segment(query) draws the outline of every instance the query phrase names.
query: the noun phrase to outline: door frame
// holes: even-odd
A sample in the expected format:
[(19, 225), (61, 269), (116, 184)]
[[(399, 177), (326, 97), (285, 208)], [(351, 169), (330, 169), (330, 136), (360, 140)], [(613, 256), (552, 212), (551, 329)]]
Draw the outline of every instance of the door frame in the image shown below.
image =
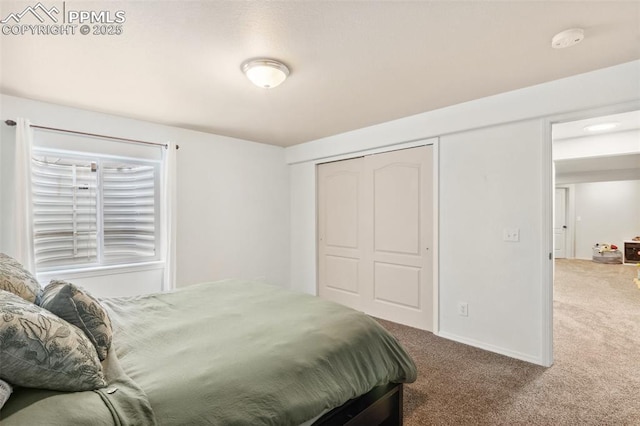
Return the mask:
[(314, 162), (315, 172), (315, 196), (316, 200), (315, 207), (315, 228), (316, 232), (315, 239), (315, 253), (316, 257), (315, 261), (316, 265), (315, 272), (315, 284), (316, 296), (319, 292), (319, 252), (318, 247), (319, 237), (318, 214), (318, 165), (326, 163), (356, 158), (376, 154), (430, 145), (433, 147), (433, 159), (432, 163), (433, 177), (433, 185), (432, 189), (433, 193), (433, 246), (432, 259), (433, 307), (432, 305), (433, 315), (432, 322), (433, 334), (439, 335), (439, 267), (439, 164), (440, 160), (439, 153), (439, 137), (430, 137), (386, 146), (374, 149), (352, 152), (347, 154), (319, 159)]
[(553, 159), (552, 125), (557, 124), (602, 116), (640, 110), (640, 101), (633, 101), (550, 116), (542, 119), (542, 137), (541, 192), (542, 196), (541, 221), (543, 231), (541, 241), (541, 270), (542, 284), (540, 288), (542, 304), (541, 339), (541, 361), (544, 366), (553, 366), (553, 299), (554, 269), (553, 224), (555, 189), (555, 171)]

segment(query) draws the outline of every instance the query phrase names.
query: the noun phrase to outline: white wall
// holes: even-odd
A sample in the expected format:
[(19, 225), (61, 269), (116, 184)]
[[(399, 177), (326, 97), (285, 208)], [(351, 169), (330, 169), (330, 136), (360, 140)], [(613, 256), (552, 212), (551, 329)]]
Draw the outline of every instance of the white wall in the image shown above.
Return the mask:
[(290, 166), (291, 227), (290, 278), (291, 287), (296, 290), (316, 295), (316, 191), (316, 172), (314, 163), (304, 163)]
[[(179, 144), (177, 187), (178, 198), (176, 243), (177, 247), (177, 286), (226, 278), (257, 278), (285, 286), (289, 285), (289, 246), (290, 242), (289, 173), (282, 148), (125, 118), (2, 95), (0, 101), (2, 120), (26, 117), (35, 124), (156, 142), (172, 141)], [(8, 153), (16, 131), (2, 124), (0, 132), (1, 163), (0, 172), (2, 205), (0, 209), (0, 250), (10, 251), (10, 241), (5, 238), (11, 226), (8, 213), (11, 208), (5, 197), (9, 182), (11, 163)], [(116, 278), (118, 288), (129, 289), (141, 281), (140, 275), (121, 275)], [(157, 280), (157, 272), (150, 272), (148, 280)], [(152, 288), (156, 283), (142, 283), (143, 288)], [(102, 283), (102, 278), (97, 278), (95, 283)]]
[[(314, 293), (316, 288), (315, 205), (315, 163), (341, 156), (357, 156), (368, 150), (384, 147), (392, 149), (411, 141), (440, 136), (439, 252), (439, 335), (542, 365), (551, 363), (549, 348), (551, 341), (551, 263), (547, 258), (552, 249), (551, 226), (552, 210), (551, 154), (550, 121), (584, 118), (578, 111), (601, 109), (616, 105), (620, 108), (635, 109), (640, 101), (640, 62), (636, 61), (618, 66), (404, 118), (287, 148), (286, 157), (291, 166), (291, 216), (298, 228), (291, 231), (292, 288)], [(506, 227), (519, 227), (522, 240), (518, 243), (502, 242), (502, 229)], [(456, 314), (456, 301), (469, 302), (469, 317), (463, 319)]]
[[(440, 308), (440, 328), (446, 336), (460, 340), (468, 339), (492, 347), (509, 349), (510, 354), (522, 358), (532, 358), (540, 353), (539, 344), (541, 337), (541, 293), (538, 286), (544, 281), (540, 267), (540, 256), (543, 251), (540, 194), (542, 146), (542, 127), (534, 120), (483, 129), (442, 137), (440, 141)], [(519, 228), (520, 242), (503, 242), (504, 228)], [(457, 302), (468, 302), (469, 317), (459, 316), (456, 311)]]
[(640, 180), (626, 181), (583, 183), (574, 185), (575, 195), (575, 248), (576, 258), (585, 259), (592, 259), (592, 248), (595, 243), (607, 243), (617, 245), (622, 252), (623, 248), (623, 241), (628, 240), (640, 234)]
[(224, 278), (259, 279), (284, 286), (289, 286), (289, 245), (290, 241), (289, 172), (284, 162), (283, 148), (198, 133), (198, 137), (183, 138), (179, 141), (178, 186), (179, 201), (177, 241), (178, 263), (178, 282), (182, 285)]

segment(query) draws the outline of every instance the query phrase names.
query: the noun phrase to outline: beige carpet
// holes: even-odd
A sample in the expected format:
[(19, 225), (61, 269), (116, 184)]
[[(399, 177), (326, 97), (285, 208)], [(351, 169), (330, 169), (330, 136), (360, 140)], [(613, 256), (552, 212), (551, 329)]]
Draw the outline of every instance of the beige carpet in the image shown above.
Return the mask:
[(555, 364), (548, 369), (443, 339), (429, 333), (381, 320), (409, 351), (418, 366), (419, 376), (417, 382), (405, 386), (405, 426), (430, 425), (640, 425), (640, 291), (633, 282), (637, 267), (624, 265), (606, 265), (580, 260), (558, 260), (556, 264), (556, 276), (554, 292), (554, 350)]

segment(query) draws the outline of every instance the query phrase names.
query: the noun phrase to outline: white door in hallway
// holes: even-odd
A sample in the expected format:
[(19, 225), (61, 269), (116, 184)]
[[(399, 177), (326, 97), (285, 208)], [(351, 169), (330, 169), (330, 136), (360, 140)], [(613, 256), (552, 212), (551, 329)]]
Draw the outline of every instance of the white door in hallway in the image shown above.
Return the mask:
[(374, 316), (431, 331), (433, 311), (433, 149), (431, 145), (368, 156), (356, 159), (318, 165), (318, 283), (320, 296), (363, 311)]
[(554, 258), (566, 258), (566, 232), (567, 228), (566, 221), (566, 210), (567, 188), (555, 188), (554, 221)]

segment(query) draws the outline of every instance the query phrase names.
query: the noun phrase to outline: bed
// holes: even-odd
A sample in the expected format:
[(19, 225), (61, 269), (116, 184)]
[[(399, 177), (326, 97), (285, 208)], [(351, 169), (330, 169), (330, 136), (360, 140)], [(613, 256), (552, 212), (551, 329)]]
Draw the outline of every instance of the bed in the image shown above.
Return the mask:
[(273, 425), (402, 424), (402, 384), (416, 380), (415, 364), (399, 343), (373, 319), (361, 313), (321, 299), (257, 282), (228, 280), (189, 286), (175, 291), (129, 298), (100, 299), (110, 318), (113, 329), (113, 341), (102, 366), (108, 386), (93, 391), (64, 392), (18, 387), (0, 412), (2, 426), (46, 424), (71, 426), (76, 425)]

